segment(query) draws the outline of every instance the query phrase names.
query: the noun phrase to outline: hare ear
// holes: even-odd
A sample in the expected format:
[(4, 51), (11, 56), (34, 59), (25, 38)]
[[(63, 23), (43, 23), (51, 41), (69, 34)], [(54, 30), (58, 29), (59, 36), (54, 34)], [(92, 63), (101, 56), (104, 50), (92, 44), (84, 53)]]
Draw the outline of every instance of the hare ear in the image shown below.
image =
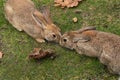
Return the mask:
[(32, 16), (35, 21), (38, 25), (40, 25), (41, 28), (45, 29), (47, 25), (47, 21), (46, 23), (44, 16), (43, 16), (41, 12), (40, 14), (40, 12), (36, 10), (36, 11), (32, 13)]
[(48, 24), (52, 24), (51, 16), (50, 13), (50, 9), (48, 7), (44, 6), (40, 8), (40, 10), (45, 18), (45, 20), (46, 20)]
[(81, 28), (81, 29), (77, 31), (80, 33), (84, 32), (85, 31), (92, 30), (96, 30), (96, 27), (83, 27), (85, 28)]
[(91, 37), (86, 35), (87, 36), (82, 35), (80, 36), (75, 36), (77, 37), (73, 38), (73, 42), (76, 43), (79, 41), (80, 42), (87, 42), (91, 40)]

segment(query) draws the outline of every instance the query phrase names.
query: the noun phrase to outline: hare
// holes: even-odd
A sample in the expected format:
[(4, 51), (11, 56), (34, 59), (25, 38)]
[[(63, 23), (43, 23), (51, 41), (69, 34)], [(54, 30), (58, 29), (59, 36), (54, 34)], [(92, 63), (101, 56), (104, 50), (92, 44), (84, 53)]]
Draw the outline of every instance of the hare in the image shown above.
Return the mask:
[(120, 76), (120, 36), (110, 33), (99, 31), (97, 31), (95, 27), (86, 27), (84, 28), (83, 28), (77, 31), (73, 31), (67, 32), (61, 37), (60, 44), (61, 45), (65, 47), (73, 50), (73, 49), (80, 54), (84, 54), (84, 55), (92, 57), (96, 57), (99, 58), (100, 62), (107, 66), (108, 70), (112, 73), (115, 74), (119, 74)]
[(5, 4), (4, 8), (5, 12), (5, 16), (8, 21), (19, 31), (24, 31), (29, 35), (39, 42), (41, 43), (46, 41), (44, 40), (51, 41), (59, 42), (61, 34), (60, 32), (60, 28), (57, 27), (52, 21), (50, 16), (50, 12), (48, 8), (42, 8), (44, 9), (40, 12), (36, 9), (34, 3), (30, 0), (7, 0), (7, 2)]

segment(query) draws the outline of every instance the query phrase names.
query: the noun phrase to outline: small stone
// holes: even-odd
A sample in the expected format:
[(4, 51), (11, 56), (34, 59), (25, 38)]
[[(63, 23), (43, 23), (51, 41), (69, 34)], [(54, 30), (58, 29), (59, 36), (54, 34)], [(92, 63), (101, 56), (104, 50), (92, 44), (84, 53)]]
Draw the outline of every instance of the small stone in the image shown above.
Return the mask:
[(78, 20), (77, 17), (75, 17), (72, 19), (75, 24)]

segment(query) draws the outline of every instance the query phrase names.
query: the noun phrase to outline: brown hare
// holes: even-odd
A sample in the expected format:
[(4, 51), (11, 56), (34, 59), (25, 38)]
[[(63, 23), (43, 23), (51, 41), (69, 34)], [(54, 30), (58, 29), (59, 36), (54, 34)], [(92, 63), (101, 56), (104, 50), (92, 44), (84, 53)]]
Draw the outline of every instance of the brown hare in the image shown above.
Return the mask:
[(102, 63), (107, 66), (109, 71), (114, 74), (119, 74), (120, 76), (120, 36), (110, 33), (99, 31), (96, 30), (95, 27), (87, 27), (83, 28), (77, 31), (73, 31), (67, 32), (64, 34), (63, 35), (60, 41), (60, 45), (61, 45), (70, 49), (74, 49), (80, 54), (82, 54), (93, 57), (98, 57), (101, 63)]
[(49, 9), (45, 8), (40, 12), (36, 9), (34, 3), (30, 0), (7, 0), (7, 2), (6, 2), (4, 7), (5, 11), (5, 16), (8, 21), (19, 31), (24, 31), (29, 35), (35, 39), (39, 42), (45, 42), (45, 40), (59, 42), (60, 38), (61, 35), (60, 30), (52, 21), (50, 15)]

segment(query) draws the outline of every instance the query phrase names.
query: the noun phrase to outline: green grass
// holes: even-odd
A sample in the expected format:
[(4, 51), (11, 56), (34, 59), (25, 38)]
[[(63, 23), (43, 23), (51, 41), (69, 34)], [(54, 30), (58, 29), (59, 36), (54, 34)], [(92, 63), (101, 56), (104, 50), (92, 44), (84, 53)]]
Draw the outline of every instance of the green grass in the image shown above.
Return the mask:
[[(5, 0), (0, 0), (0, 51), (2, 51), (5, 55), (2, 60), (1, 58), (0, 61), (0, 80), (117, 80), (118, 76), (110, 74), (105, 66), (100, 63), (98, 59), (94, 58), (92, 58), (82, 55), (77, 54), (75, 51), (72, 51), (61, 47), (57, 44), (51, 43), (41, 43), (43, 44), (38, 43), (24, 32), (20, 32), (15, 29), (12, 25), (8, 23), (4, 16), (3, 4), (5, 3)], [(36, 5), (37, 8), (44, 5), (50, 6), (51, 13), (52, 17), (54, 23), (61, 28), (63, 34), (65, 31), (76, 30), (84, 26), (96, 26), (98, 30), (109, 32), (119, 35), (120, 35), (120, 1), (118, 0), (85, 0), (81, 3), (80, 3), (78, 7), (69, 9), (65, 8), (66, 9), (62, 9), (59, 7), (54, 7), (53, 4), (54, 6), (53, 0), (33, 0)], [(33, 60), (29, 60), (28, 57), (29, 53), (36, 47), (40, 47), (44, 49), (50, 48), (55, 50), (57, 52), (55, 53), (59, 55), (54, 61), (49, 58), (38, 61)], [(73, 16), (78, 18), (78, 23), (73, 23), (72, 20)], [(77, 14), (73, 12), (76, 10), (78, 9), (82, 10), (81, 11), (81, 13)]]

